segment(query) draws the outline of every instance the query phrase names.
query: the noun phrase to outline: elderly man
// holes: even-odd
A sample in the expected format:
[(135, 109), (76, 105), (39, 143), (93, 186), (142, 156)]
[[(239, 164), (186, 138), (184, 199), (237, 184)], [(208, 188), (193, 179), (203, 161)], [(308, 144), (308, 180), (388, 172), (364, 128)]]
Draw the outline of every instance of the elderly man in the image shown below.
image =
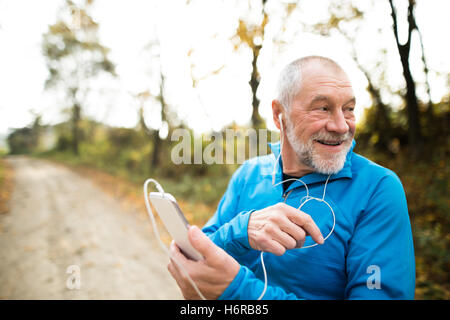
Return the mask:
[(281, 132), (280, 143), (271, 145), (273, 154), (247, 160), (234, 174), (216, 212), (202, 230), (194, 226), (189, 229), (189, 238), (193, 246), (205, 257), (202, 261), (188, 260), (173, 243), (170, 254), (183, 265), (183, 269), (171, 260), (168, 269), (179, 285), (186, 299), (199, 299), (198, 295), (183, 271), (187, 272), (202, 294), (209, 299), (414, 299), (415, 275), (414, 249), (405, 194), (399, 178), (392, 172), (353, 152), (355, 128), (355, 99), (350, 81), (339, 65), (330, 59), (317, 56), (310, 56), (293, 61), (282, 71), (278, 85), (278, 98), (272, 102), (273, 120)]

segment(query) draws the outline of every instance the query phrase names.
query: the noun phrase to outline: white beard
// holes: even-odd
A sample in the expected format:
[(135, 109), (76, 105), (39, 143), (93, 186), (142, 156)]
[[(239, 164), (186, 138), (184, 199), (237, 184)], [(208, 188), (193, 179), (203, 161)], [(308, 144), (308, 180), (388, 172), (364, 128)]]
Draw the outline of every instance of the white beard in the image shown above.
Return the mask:
[[(289, 119), (286, 124), (286, 135), (289, 142), (300, 161), (300, 162), (309, 167), (314, 169), (315, 172), (328, 175), (338, 173), (344, 166), (347, 154), (351, 147), (352, 143), (352, 135), (350, 131), (343, 135), (333, 134), (326, 132), (319, 132), (310, 137), (306, 144), (302, 143), (299, 138), (295, 134), (294, 129)], [(314, 140), (344, 140), (343, 144), (344, 148), (340, 152), (336, 153), (319, 154), (314, 146)]]

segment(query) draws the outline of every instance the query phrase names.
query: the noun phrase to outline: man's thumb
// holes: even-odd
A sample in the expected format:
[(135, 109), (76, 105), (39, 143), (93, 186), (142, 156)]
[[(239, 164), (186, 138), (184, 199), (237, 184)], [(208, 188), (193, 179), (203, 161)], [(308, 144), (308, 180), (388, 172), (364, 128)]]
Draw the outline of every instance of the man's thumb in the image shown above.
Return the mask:
[(206, 259), (216, 253), (217, 249), (217, 246), (196, 226), (190, 226), (188, 232), (188, 234), (189, 240), (194, 248)]

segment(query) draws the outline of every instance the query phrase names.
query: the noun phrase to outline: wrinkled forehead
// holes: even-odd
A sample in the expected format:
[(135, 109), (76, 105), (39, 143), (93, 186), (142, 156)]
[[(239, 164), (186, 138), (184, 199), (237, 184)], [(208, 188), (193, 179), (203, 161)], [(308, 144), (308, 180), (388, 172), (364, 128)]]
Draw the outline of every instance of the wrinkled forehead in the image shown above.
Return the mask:
[(308, 64), (302, 68), (302, 77), (301, 86), (298, 95), (302, 95), (303, 97), (315, 95), (320, 93), (334, 95), (334, 94), (345, 95), (353, 95), (353, 89), (350, 81), (347, 75), (341, 68), (334, 66), (325, 66), (318, 63)]

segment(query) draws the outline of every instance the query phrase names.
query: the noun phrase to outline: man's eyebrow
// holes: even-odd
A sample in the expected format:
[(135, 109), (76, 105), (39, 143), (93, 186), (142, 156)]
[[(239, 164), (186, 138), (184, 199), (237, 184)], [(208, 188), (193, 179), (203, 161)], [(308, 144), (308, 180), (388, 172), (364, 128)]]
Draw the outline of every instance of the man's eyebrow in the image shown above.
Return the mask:
[(353, 97), (352, 98), (347, 101), (347, 102), (342, 105), (345, 106), (351, 103), (356, 104), (356, 99), (357, 98)]
[[(329, 101), (329, 98), (327, 96), (321, 95), (316, 95), (312, 100), (310, 104), (312, 105), (313, 104), (317, 102), (328, 101)], [(346, 102), (342, 105), (345, 106), (349, 104), (352, 103), (356, 104), (356, 99), (354, 96), (351, 98)]]
[(330, 99), (326, 96), (322, 95), (317, 95), (312, 99), (311, 104), (315, 103), (316, 102), (327, 101)]

